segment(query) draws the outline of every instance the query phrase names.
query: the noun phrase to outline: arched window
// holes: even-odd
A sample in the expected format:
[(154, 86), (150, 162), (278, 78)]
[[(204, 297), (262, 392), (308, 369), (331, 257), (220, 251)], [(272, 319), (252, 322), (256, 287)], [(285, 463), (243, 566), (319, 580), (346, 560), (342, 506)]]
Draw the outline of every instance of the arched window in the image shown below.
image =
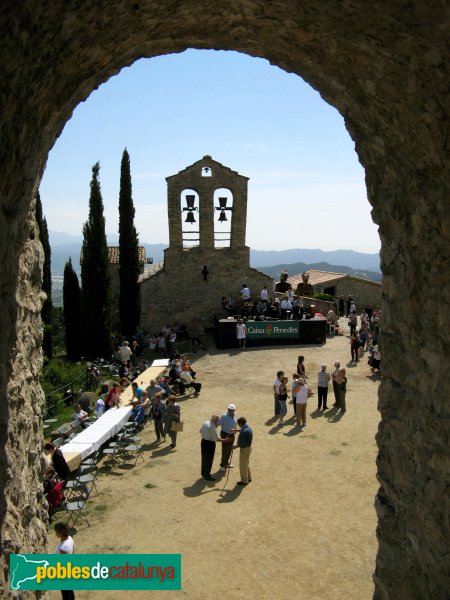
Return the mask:
[(219, 248), (230, 247), (231, 243), (231, 228), (233, 205), (233, 194), (228, 188), (220, 188), (214, 191), (214, 247)]
[(200, 209), (199, 194), (194, 190), (190, 189), (186, 189), (182, 191), (180, 198), (181, 203), (180, 203), (182, 226), (182, 236), (183, 248), (191, 248), (199, 245), (200, 238), (199, 234), (200, 228)]
[(212, 169), (208, 166), (204, 166), (203, 168), (202, 166), (201, 175), (204, 177), (211, 177), (212, 175)]

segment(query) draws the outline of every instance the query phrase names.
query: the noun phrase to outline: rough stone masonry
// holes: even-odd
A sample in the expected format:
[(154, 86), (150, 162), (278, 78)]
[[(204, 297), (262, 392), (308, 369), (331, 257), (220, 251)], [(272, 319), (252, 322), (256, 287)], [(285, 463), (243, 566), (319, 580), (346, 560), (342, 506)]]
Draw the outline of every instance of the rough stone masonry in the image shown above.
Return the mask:
[(76, 106), (100, 84), (137, 59), (195, 48), (230, 49), (268, 59), (273, 64), (303, 77), (342, 114), (366, 174), (367, 191), (382, 242), (383, 297), (382, 347), (384, 374), (379, 403), (381, 419), (378, 435), (379, 454), (377, 464), (380, 489), (376, 500), (379, 548), (374, 576), (376, 599), (440, 599), (448, 596), (448, 568), (449, 511), (448, 500), (448, 405), (450, 382), (447, 376), (450, 346), (449, 281), (450, 252), (448, 91), (449, 71), (449, 6), (447, 1), (324, 0), (319, 2), (280, 0), (159, 0), (101, 0), (92, 3), (69, 0), (15, 2), (4, 0), (1, 13), (0, 98), (0, 265), (0, 447), (2, 574), (6, 577), (8, 552), (33, 552), (45, 548), (45, 526), (39, 497), (42, 395), (37, 377), (41, 365), (40, 276), (42, 257), (30, 210), (50, 150)]

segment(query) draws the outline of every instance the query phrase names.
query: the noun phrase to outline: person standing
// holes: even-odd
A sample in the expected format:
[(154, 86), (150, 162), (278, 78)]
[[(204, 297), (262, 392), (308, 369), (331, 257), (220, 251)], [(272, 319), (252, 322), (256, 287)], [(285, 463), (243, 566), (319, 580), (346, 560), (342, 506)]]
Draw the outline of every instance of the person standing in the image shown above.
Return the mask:
[(288, 377), (284, 376), (281, 379), (281, 383), (279, 389), (279, 394), (280, 414), (279, 425), (284, 425), (284, 418), (287, 412), (287, 404), (286, 406), (288, 395), (288, 390), (287, 386), (288, 382)]
[(117, 407), (120, 403), (120, 395), (122, 391), (122, 387), (118, 381), (114, 381), (111, 388), (108, 393), (105, 403), (105, 412), (115, 406)]
[(161, 439), (165, 442), (166, 436), (164, 429), (166, 406), (164, 402), (161, 399), (161, 394), (157, 393), (153, 398), (151, 404), (149, 414), (153, 420), (155, 429), (156, 437), (156, 441), (160, 443)]
[[(296, 392), (299, 386), (298, 381), (300, 377), (298, 373), (293, 373), (292, 378), (291, 390), (293, 406), (293, 413), (294, 419), (296, 416)], [(293, 391), (296, 390), (295, 392)]]
[(344, 297), (345, 296), (341, 295), (338, 302), (339, 308), (339, 315), (340, 317), (344, 316), (344, 308), (345, 304)]
[(350, 315), (351, 303), (352, 305), (353, 299), (351, 295), (349, 295), (346, 300), (346, 317), (348, 318)]
[(172, 423), (175, 422), (180, 423), (180, 416), (181, 408), (176, 402), (175, 396), (169, 396), (166, 401), (165, 414), (165, 428), (164, 433), (166, 436), (168, 432), (171, 438), (171, 442), (170, 448), (174, 449), (176, 446), (177, 435), (177, 431), (172, 430)]
[(337, 381), (337, 376), (339, 372), (340, 366), (340, 362), (335, 360), (334, 363), (334, 369), (331, 376), (333, 385), (333, 389), (335, 400), (333, 407), (340, 408), (339, 387), (339, 385)]
[(219, 424), (219, 417), (213, 414), (210, 420), (204, 422), (199, 431), (201, 435), (201, 476), (207, 481), (215, 481), (215, 478), (211, 476), (211, 472), (216, 448), (216, 442), (225, 443), (230, 443), (230, 439), (221, 439), (217, 433), (217, 427)]
[(240, 293), (242, 301), (246, 301), (246, 300), (250, 299), (251, 295), (250, 290), (245, 283), (242, 284), (242, 290), (241, 288)]
[(279, 398), (281, 382), (281, 379), (284, 375), (284, 371), (278, 371), (277, 374), (276, 378), (273, 385), (274, 399), (274, 415), (276, 416), (280, 416), (280, 409), (281, 411), (280, 405)]
[(222, 443), (222, 453), (220, 465), (220, 471), (225, 472), (226, 468), (231, 468), (234, 466), (230, 464), (230, 459), (236, 432), (237, 422), (235, 415), (236, 409), (236, 405), (232, 403), (228, 405), (227, 412), (222, 415), (219, 420), (219, 424), (221, 428), (220, 437), (223, 440), (229, 440), (229, 443)]
[(120, 362), (126, 362), (127, 367), (129, 367), (132, 354), (132, 352), (129, 346), (129, 342), (124, 340), (122, 346), (119, 347), (117, 354), (117, 356)]
[[(55, 554), (74, 554), (74, 543), (73, 539), (69, 534), (68, 527), (66, 523), (59, 522), (55, 524), (54, 529), (56, 535), (60, 541), (57, 546), (55, 550)], [(64, 600), (75, 600), (75, 596), (74, 591), (70, 590), (61, 590), (62, 598)]]
[(299, 376), (306, 380), (307, 379), (306, 374), (306, 370), (304, 362), (305, 358), (301, 354), (298, 358), (297, 368), (297, 372)]
[(334, 407), (339, 408), (341, 413), (346, 413), (346, 385), (347, 381), (345, 368), (340, 368), (340, 361), (334, 361), (335, 370), (332, 373), (333, 388), (335, 397), (335, 402), (333, 405)]
[(360, 342), (357, 334), (355, 330), (351, 335), (350, 343), (351, 351), (351, 361), (357, 363), (358, 363), (359, 359), (359, 354)]
[(331, 378), (330, 373), (326, 371), (326, 364), (322, 364), (321, 369), (318, 373), (318, 410), (322, 410), (320, 409), (326, 410), (328, 409), (327, 404), (328, 386)]
[(298, 385), (295, 389), (296, 397), (296, 424), (299, 428), (301, 426), (306, 427), (306, 413), (308, 394), (309, 389), (304, 379), (300, 377), (298, 380)]
[(244, 350), (246, 346), (247, 328), (243, 321), (242, 317), (238, 322), (236, 326), (236, 336), (239, 344), (239, 348)]
[(253, 434), (252, 430), (244, 417), (241, 417), (236, 421), (240, 428), (237, 443), (234, 447), (240, 449), (239, 461), (240, 475), (240, 480), (236, 484), (243, 486), (252, 481), (249, 463), (253, 438)]
[(350, 314), (349, 320), (350, 330), (350, 335), (351, 335), (356, 332), (357, 322), (357, 316), (356, 311), (352, 311)]
[(265, 303), (267, 307), (268, 301), (268, 291), (266, 286), (265, 285), (261, 291), (260, 298), (261, 296), (261, 301)]

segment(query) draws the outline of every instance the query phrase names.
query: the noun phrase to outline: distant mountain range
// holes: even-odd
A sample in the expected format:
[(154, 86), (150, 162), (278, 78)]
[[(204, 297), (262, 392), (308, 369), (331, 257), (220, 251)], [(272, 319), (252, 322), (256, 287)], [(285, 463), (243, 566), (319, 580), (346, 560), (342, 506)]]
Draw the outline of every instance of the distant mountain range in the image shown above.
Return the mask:
[[(251, 266), (257, 268), (278, 281), (280, 272), (286, 268), (291, 275), (299, 274), (305, 270), (312, 269), (342, 273), (346, 273), (376, 281), (381, 281), (380, 261), (379, 254), (371, 254), (361, 253), (349, 250), (325, 251), (318, 249), (293, 249), (278, 251), (267, 251), (250, 249), (250, 260)], [(79, 260), (82, 243), (82, 237), (60, 232), (49, 231), (51, 250), (51, 264), (53, 284), (53, 303), (59, 306), (62, 302), (62, 277), (66, 263), (71, 256), (74, 270), (79, 274), (80, 270)], [(152, 257), (155, 263), (164, 260), (163, 250), (168, 247), (168, 243), (153, 244), (141, 243), (146, 249), (147, 256)], [(109, 245), (118, 245), (118, 234), (107, 234)]]
[[(326, 263), (330, 266), (335, 265), (345, 265), (353, 269), (363, 271), (371, 271), (381, 273), (380, 268), (380, 258), (378, 253), (371, 254), (358, 252), (351, 250), (345, 250), (325, 251), (318, 249), (293, 249), (277, 251), (254, 250), (252, 249), (250, 253), (250, 257), (251, 266), (259, 268), (264, 266), (268, 267), (300, 263), (309, 265), (309, 268), (317, 268), (312, 266), (313, 264)], [(320, 269), (333, 271), (335, 267), (331, 269)]]
[[(373, 278), (373, 273), (378, 273), (380, 278), (380, 259), (378, 253), (372, 254), (358, 252), (350, 250), (325, 251), (318, 249), (293, 249), (277, 251), (256, 250), (250, 249), (250, 262), (252, 267), (259, 268), (265, 268), (274, 267), (278, 269), (291, 266), (288, 270), (293, 274), (301, 272), (305, 267), (331, 271), (344, 272), (345, 268), (361, 272), (373, 272), (369, 278)], [(62, 232), (49, 231), (49, 235), (52, 252), (52, 273), (56, 275), (63, 275), (64, 266), (70, 255), (75, 270), (79, 272), (79, 259), (82, 242), (82, 237), (72, 235)], [(146, 248), (147, 256), (152, 257), (155, 263), (163, 260), (163, 250), (168, 247), (168, 243), (153, 244), (147, 243), (140, 243)], [(109, 245), (118, 245), (118, 234), (107, 234)], [(299, 265), (298, 270), (294, 270), (294, 264)]]

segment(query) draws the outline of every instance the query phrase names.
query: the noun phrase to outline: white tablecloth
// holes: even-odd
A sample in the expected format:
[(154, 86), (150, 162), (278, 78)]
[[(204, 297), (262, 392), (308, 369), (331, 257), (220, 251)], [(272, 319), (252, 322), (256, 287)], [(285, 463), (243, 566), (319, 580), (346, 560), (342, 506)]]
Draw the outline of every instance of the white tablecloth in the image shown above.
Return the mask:
[(169, 359), (165, 358), (161, 358), (163, 359), (157, 359), (152, 362), (151, 367), (168, 367), (169, 361)]
[(97, 450), (109, 439), (118, 433), (128, 421), (132, 411), (132, 406), (123, 406), (125, 407), (114, 408), (110, 409), (101, 417), (91, 425), (76, 436), (68, 443), (59, 448), (64, 453), (68, 452), (80, 452), (82, 460)]
[[(120, 396), (120, 400), (122, 405), (118, 408), (113, 408), (109, 410), (101, 417), (91, 425), (76, 436), (68, 443), (60, 447), (63, 454), (67, 454), (66, 460), (69, 459), (71, 468), (75, 468), (79, 465), (81, 461), (100, 448), (101, 445), (119, 432), (129, 419), (133, 408), (129, 404), (134, 393), (130, 385)], [(164, 371), (164, 367), (168, 366), (168, 359), (159, 359), (153, 362), (152, 366), (141, 373), (136, 381), (145, 389), (149, 384), (150, 380), (157, 379)]]

